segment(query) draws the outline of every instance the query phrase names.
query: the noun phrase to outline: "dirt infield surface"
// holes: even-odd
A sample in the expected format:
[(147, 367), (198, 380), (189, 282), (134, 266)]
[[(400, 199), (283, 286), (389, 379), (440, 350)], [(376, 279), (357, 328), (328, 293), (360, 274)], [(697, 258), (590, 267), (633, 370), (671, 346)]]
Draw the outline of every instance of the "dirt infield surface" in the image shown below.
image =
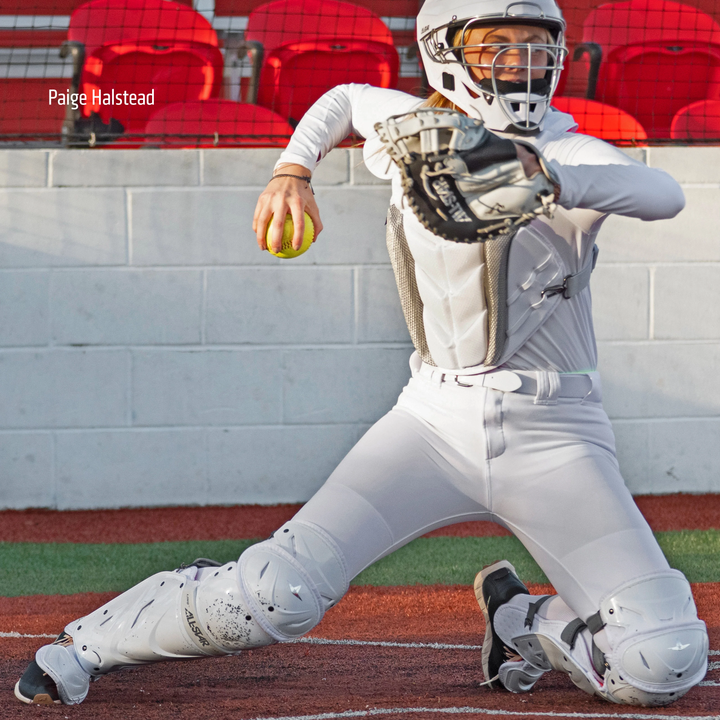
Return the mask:
[[(67, 623), (110, 599), (115, 593), (0, 598), (0, 684), (2, 695), (0, 718), (69, 718), (107, 720), (253, 720), (264, 718), (339, 720), (353, 716), (426, 719), (452, 716), (514, 718), (720, 718), (720, 582), (693, 585), (699, 612), (710, 628), (710, 670), (704, 682), (669, 708), (651, 709), (611, 705), (578, 691), (563, 674), (550, 673), (541, 679), (532, 694), (514, 695), (481, 687), (480, 646), (485, 629), (471, 589), (464, 586), (352, 587), (343, 602), (328, 612), (322, 623), (304, 641), (259, 649), (233, 657), (154, 665), (107, 676), (91, 688), (88, 698), (80, 707), (23, 706), (12, 697), (12, 686), (36, 650)], [(216, 513), (212, 522), (198, 522), (202, 507), (176, 510), (174, 525), (171, 510), (130, 511), (124, 522), (120, 511), (110, 511), (94, 528), (112, 536), (111, 542), (142, 542), (198, 537), (198, 527), (215, 534), (219, 525)], [(93, 513), (0, 513), (0, 541), (98, 541), (98, 535), (87, 535)], [(691, 501), (680, 495), (663, 503), (652, 498), (643, 509), (655, 530), (720, 527), (720, 504), (715, 496)], [(251, 537), (261, 537), (282, 523), (292, 506), (281, 506), (256, 515)], [(228, 522), (248, 533), (248, 515), (237, 508), (225, 508)], [(149, 535), (148, 520), (152, 512), (166, 534), (161, 538)], [(683, 503), (696, 508), (689, 518), (682, 514)], [(533, 593), (551, 592), (549, 586), (530, 586)]]
[[(192, 540), (248, 539), (265, 538), (295, 514), (301, 505), (287, 505), (270, 506), (150, 508), (95, 511), (68, 511), (36, 510), (0, 512), (0, 542), (72, 542), (141, 543)], [(660, 496), (639, 496), (635, 500), (654, 531), (720, 528), (720, 494), (691, 495), (675, 494)], [(429, 536), (498, 536), (509, 535), (508, 531), (492, 523), (460, 523), (432, 532)]]
[[(720, 673), (712, 669), (706, 680), (714, 684), (700, 686), (667, 709), (645, 709), (611, 705), (578, 691), (565, 676), (553, 672), (542, 678), (534, 692), (520, 696), (481, 687), (480, 652), (483, 624), (471, 590), (465, 587), (429, 586), (408, 588), (353, 587), (342, 603), (330, 611), (308, 641), (264, 648), (234, 657), (158, 665), (110, 675), (92, 687), (87, 700), (80, 707), (27, 707), (13, 701), (8, 691), (37, 647), (49, 640), (36, 637), (3, 638), (0, 678), (8, 703), (0, 709), (0, 718), (54, 718), (152, 720), (171, 718), (214, 720), (294, 717), (329, 713), (328, 720), (349, 716), (340, 713), (378, 709), (395, 709), (384, 717), (434, 718), (458, 714), (458, 709), (480, 716), (540, 718), (609, 716), (619, 718), (720, 716)], [(108, 600), (113, 594), (86, 594), (59, 598), (7, 598), (0, 601), (0, 633), (54, 634), (64, 623)], [(694, 586), (700, 614), (711, 627), (711, 648), (720, 649), (720, 585), (706, 584)], [(531, 586), (532, 593), (548, 592), (548, 586)], [(428, 711), (407, 711), (426, 707)]]

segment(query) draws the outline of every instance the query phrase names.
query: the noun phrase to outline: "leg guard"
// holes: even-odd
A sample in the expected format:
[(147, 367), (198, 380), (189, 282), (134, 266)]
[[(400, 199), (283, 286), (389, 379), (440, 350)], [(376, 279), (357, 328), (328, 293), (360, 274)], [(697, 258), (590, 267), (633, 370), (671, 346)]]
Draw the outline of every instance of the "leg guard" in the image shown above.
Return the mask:
[(221, 567), (201, 568), (193, 566), (173, 572), (157, 573), (88, 615), (69, 624), (56, 643), (39, 648), (34, 661), (54, 681), (59, 698), (66, 705), (81, 703), (87, 694), (90, 681), (114, 670), (158, 661), (196, 658), (205, 656), (231, 654), (245, 648), (257, 647), (272, 643), (273, 639), (264, 633), (238, 599), (240, 594), (237, 584), (236, 562)]
[(265, 634), (244, 606), (237, 583), (236, 562), (221, 567), (200, 569), (194, 566), (174, 572), (163, 572), (153, 575), (92, 613), (66, 626), (65, 632), (73, 638), (73, 647), (82, 668), (91, 676), (98, 676), (125, 667), (165, 660), (174, 660), (231, 654), (244, 649), (270, 644), (274, 640)]
[[(550, 620), (540, 610), (527, 626), (527, 601), (522, 596), (499, 608), (495, 618), (495, 629), (506, 642), (510, 641), (526, 661), (540, 670), (556, 669), (567, 673), (578, 687), (612, 702), (648, 706), (660, 706), (672, 703), (700, 681), (706, 672), (708, 643), (705, 624), (698, 619), (689, 584), (682, 574), (674, 570), (634, 580), (617, 589), (601, 600), (599, 612), (586, 621)], [(604, 636), (602, 643), (610, 648), (605, 652), (600, 651), (593, 636), (602, 630)]]
[(65, 630), (73, 639), (75, 652), (83, 670), (93, 677), (124, 667), (160, 661), (226, 655), (300, 636), (320, 621), (326, 608), (335, 603), (348, 588), (342, 558), (333, 541), (318, 528), (291, 520), (268, 540), (248, 548), (237, 563), (229, 563), (221, 567), (191, 567), (172, 572), (161, 572), (147, 579), (89, 615), (69, 624)]

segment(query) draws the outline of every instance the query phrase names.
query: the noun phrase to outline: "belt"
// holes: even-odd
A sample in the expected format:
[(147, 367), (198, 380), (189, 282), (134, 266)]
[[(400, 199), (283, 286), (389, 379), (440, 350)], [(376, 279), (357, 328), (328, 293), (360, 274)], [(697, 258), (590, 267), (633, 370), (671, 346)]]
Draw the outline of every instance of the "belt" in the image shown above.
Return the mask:
[[(587, 374), (563, 374), (541, 371), (500, 370), (470, 375), (456, 374), (422, 363), (415, 374), (429, 379), (439, 384), (451, 383), (460, 387), (476, 387), (481, 386), (505, 392), (514, 392), (537, 396), (539, 386), (544, 396), (549, 390), (554, 397), (571, 398), (585, 398), (590, 395), (593, 389), (593, 377)], [(559, 383), (559, 387), (549, 388), (554, 383)]]

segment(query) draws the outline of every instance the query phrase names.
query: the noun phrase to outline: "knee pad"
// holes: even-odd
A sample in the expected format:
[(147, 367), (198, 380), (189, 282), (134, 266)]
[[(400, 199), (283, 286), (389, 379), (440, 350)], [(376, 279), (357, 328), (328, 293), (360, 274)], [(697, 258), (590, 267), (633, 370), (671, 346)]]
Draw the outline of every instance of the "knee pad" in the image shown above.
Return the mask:
[(326, 610), (337, 602), (347, 591), (348, 579), (342, 554), (333, 540), (319, 527), (299, 521), (290, 521), (283, 526), (268, 540), (250, 547), (241, 556), (238, 564), (239, 582), (246, 604), (264, 631), (278, 642), (300, 637), (320, 622)]
[(635, 704), (668, 704), (684, 694), (704, 677), (707, 667), (708, 641), (705, 623), (698, 619), (689, 583), (679, 571), (672, 571), (634, 580), (620, 587), (601, 601), (599, 614), (603, 623), (610, 650), (606, 655), (608, 670), (605, 677), (605, 690), (617, 701)]

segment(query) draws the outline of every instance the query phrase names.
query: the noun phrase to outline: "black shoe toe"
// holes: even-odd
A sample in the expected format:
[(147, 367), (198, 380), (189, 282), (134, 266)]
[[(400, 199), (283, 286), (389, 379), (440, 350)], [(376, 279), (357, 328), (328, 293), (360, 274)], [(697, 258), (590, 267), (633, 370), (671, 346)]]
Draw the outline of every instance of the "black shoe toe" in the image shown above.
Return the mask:
[(24, 703), (46, 705), (61, 704), (55, 683), (50, 676), (41, 669), (37, 662), (33, 660), (29, 665), (15, 687), (15, 696)]

